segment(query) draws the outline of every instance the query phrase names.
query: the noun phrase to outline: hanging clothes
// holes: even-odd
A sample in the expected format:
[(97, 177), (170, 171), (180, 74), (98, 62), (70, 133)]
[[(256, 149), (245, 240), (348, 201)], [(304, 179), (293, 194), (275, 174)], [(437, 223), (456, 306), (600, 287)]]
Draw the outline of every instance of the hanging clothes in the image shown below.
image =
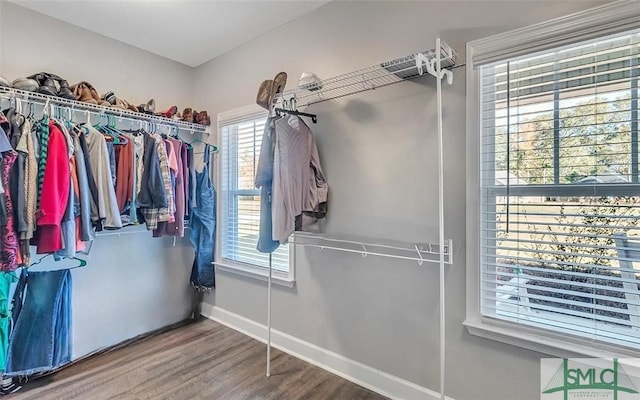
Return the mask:
[(0, 169), (2, 188), (2, 192), (0, 195), (3, 199), (0, 209), (0, 243), (1, 247), (0, 256), (0, 271), (10, 272), (18, 269), (18, 237), (15, 228), (15, 223), (14, 200), (11, 195), (10, 180), (11, 170), (18, 156), (12, 148), (4, 129), (0, 127), (0, 148), (1, 152)]
[(166, 139), (167, 147), (170, 151), (169, 162), (170, 171), (172, 175), (172, 191), (175, 202), (175, 212), (172, 213), (174, 220), (173, 222), (160, 222), (157, 229), (153, 233), (153, 237), (167, 236), (175, 236), (184, 237), (184, 221), (186, 202), (183, 178), (182, 142), (174, 139)]
[[(80, 145), (81, 152), (84, 157), (84, 161), (91, 202), (91, 214), (92, 218), (99, 222), (99, 212), (96, 206), (100, 203), (99, 198), (99, 193), (95, 177), (92, 166), (87, 138), (84, 129), (80, 126), (74, 125), (72, 129)], [(102, 231), (102, 223), (96, 226), (96, 231)]]
[(209, 290), (215, 286), (215, 275), (213, 261), (213, 257), (215, 249), (215, 230), (216, 194), (209, 175), (209, 145), (205, 146), (205, 164), (202, 172), (196, 174), (196, 195), (197, 207), (192, 207), (190, 214), (190, 240), (195, 251), (195, 256), (191, 276), (191, 283), (196, 289), (203, 290)]
[(11, 284), (17, 281), (17, 278), (14, 272), (0, 272), (0, 372), (4, 372), (6, 365), (6, 359), (8, 351), (10, 330), (10, 322), (11, 318), (9, 297), (10, 293)]
[(160, 136), (154, 135), (157, 142), (157, 149), (161, 170), (161, 175), (164, 189), (167, 199), (167, 207), (161, 207), (159, 210), (157, 220), (159, 222), (170, 222), (172, 219), (172, 215), (175, 211), (175, 206), (171, 181), (170, 159), (166, 144)]
[(78, 194), (80, 206), (80, 239), (85, 243), (85, 247), (93, 241), (95, 237), (92, 227), (91, 216), (91, 192), (89, 184), (89, 173), (87, 169), (86, 160), (79, 135), (84, 135), (75, 128), (72, 132), (74, 143), (74, 155), (78, 184)]
[(13, 302), (14, 306), (12, 318), (14, 322), (14, 328), (10, 339), (6, 365), (5, 376), (26, 376), (50, 371), (69, 362), (71, 358), (71, 271), (65, 270), (42, 272), (33, 272), (23, 271), (15, 293)]
[(273, 240), (272, 231), (272, 191), (274, 160), (274, 143), (273, 138), (275, 135), (275, 118), (269, 117), (266, 121), (262, 139), (258, 164), (256, 171), (255, 182), (255, 187), (260, 189), (260, 220), (259, 235), (257, 245), (257, 250), (264, 253), (270, 253), (276, 250), (280, 244), (278, 240)]
[(30, 245), (34, 245), (38, 254), (53, 253), (55, 259), (75, 256), (76, 252), (86, 252), (91, 246), (96, 230), (121, 228), (125, 224), (145, 221), (149, 230), (154, 230), (154, 236), (163, 235), (184, 236), (184, 221), (192, 204), (196, 205), (192, 154), (187, 145), (179, 140), (141, 131), (124, 133), (109, 125), (76, 125), (69, 121), (49, 117), (46, 113), (39, 122), (22, 115), (12, 108), (6, 111), (8, 118), (0, 112), (0, 174), (0, 192), (5, 198), (0, 204), (0, 270), (10, 271), (30, 264)]
[(314, 222), (326, 216), (327, 209), (328, 187), (320, 162), (316, 145), (311, 130), (299, 116), (289, 115), (275, 121), (274, 166), (272, 190), (272, 214), (273, 224), (272, 231), (273, 239), (285, 244), (292, 233), (296, 230), (305, 230)]
[(185, 143), (182, 143), (181, 146), (182, 174), (183, 180), (184, 198), (185, 204), (184, 209), (185, 219), (187, 219), (189, 215), (189, 211), (190, 205), (189, 201), (190, 187), (189, 162), (189, 145)]
[(54, 258), (58, 260), (63, 257), (75, 257), (78, 246), (76, 238), (76, 211), (79, 207), (79, 200), (76, 194), (77, 186), (77, 177), (74, 182), (74, 177), (78, 176), (75, 168), (74, 149), (73, 140), (64, 124), (52, 119), (52, 122), (63, 134), (66, 141), (67, 149), (66, 159), (68, 163), (69, 176), (67, 177), (68, 181), (67, 200), (66, 206), (61, 224), (62, 238), (62, 248), (54, 253)]
[(23, 185), (25, 189), (25, 201), (23, 213), (26, 224), (26, 231), (20, 233), (20, 248), (22, 255), (22, 261), (23, 265), (30, 265), (30, 252), (29, 243), (33, 236), (36, 229), (36, 223), (35, 216), (37, 204), (37, 183), (38, 163), (31, 121), (25, 117), (22, 127), (22, 135), (18, 144), (17, 150), (22, 153), (26, 154), (26, 165)]
[(91, 168), (93, 172), (98, 194), (98, 200), (97, 204), (92, 204), (92, 218), (94, 222), (100, 224), (100, 221), (104, 221), (103, 226), (111, 229), (122, 228), (122, 224), (119, 211), (114, 187), (112, 183), (112, 176), (107, 145), (104, 136), (94, 128), (90, 126), (85, 126), (86, 135), (89, 153), (89, 157)]
[(160, 159), (159, 145), (155, 138), (150, 135), (144, 135), (144, 167), (142, 176), (141, 187), (138, 197), (138, 205), (144, 218), (148, 230), (157, 229), (160, 210), (168, 207), (168, 195), (166, 192), (163, 174)]
[(44, 144), (47, 148), (47, 152), (40, 196), (40, 206), (36, 213), (39, 234), (37, 242), (37, 254), (48, 253), (63, 249), (62, 232), (62, 222), (69, 199), (70, 181), (70, 175), (67, 142), (62, 132), (54, 122), (50, 122), (48, 128), (48, 142)]
[(133, 153), (134, 149), (134, 144), (131, 140), (126, 142), (128, 143), (116, 145), (116, 179), (115, 188), (118, 207), (121, 214), (125, 213), (131, 205), (133, 200), (134, 182), (134, 164), (133, 166), (134, 157)]

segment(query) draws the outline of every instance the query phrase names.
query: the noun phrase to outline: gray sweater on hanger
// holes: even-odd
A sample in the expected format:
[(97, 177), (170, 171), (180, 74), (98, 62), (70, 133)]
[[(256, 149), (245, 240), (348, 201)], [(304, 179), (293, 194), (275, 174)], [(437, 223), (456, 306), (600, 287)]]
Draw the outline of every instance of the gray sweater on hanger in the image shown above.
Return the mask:
[(105, 139), (101, 133), (91, 126), (87, 126), (88, 133), (87, 138), (91, 167), (98, 190), (98, 204), (92, 203), (92, 219), (95, 220), (104, 218), (104, 228), (121, 228), (122, 224), (115, 193), (115, 189), (112, 183), (110, 168), (108, 158), (108, 151)]

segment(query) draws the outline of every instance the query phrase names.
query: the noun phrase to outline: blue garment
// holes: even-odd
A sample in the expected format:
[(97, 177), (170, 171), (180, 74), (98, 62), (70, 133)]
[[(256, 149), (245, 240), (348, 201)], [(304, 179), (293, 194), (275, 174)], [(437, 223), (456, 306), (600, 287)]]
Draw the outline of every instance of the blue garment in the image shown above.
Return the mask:
[(29, 272), (25, 270), (20, 278), (14, 297), (12, 315), (15, 324), (10, 339), (5, 376), (26, 376), (49, 371), (69, 362), (71, 358), (71, 274), (69, 270), (63, 270), (43, 272)]
[(13, 150), (13, 148), (4, 129), (0, 126), (0, 159), (1, 157), (1, 153), (8, 151)]
[(113, 186), (115, 187), (116, 183), (116, 167), (115, 150), (114, 143), (112, 142), (107, 141), (106, 143), (108, 152), (108, 157), (111, 176)]
[(2, 352), (0, 355), (0, 373), (5, 370), (7, 351), (8, 351), (10, 319), (9, 296), (11, 284), (15, 282), (17, 279), (15, 272), (0, 272), (0, 351)]
[[(85, 162), (85, 156), (78, 136), (74, 134), (74, 150), (77, 173), (79, 187), (80, 219), (81, 224), (80, 235), (81, 240), (85, 242), (92, 242), (95, 237), (92, 226), (91, 215), (91, 193), (88, 179), (87, 168)], [(87, 243), (87, 253), (91, 243)]]
[(275, 133), (275, 118), (269, 117), (266, 122), (261, 144), (261, 148), (255, 180), (255, 186), (261, 189), (260, 216), (260, 224), (257, 250), (264, 253), (271, 253), (277, 249), (280, 245), (279, 241), (273, 240), (272, 233), (272, 187), (274, 163), (274, 138), (272, 137)]
[(215, 286), (215, 275), (214, 271), (213, 258), (215, 242), (215, 219), (216, 205), (215, 207), (216, 194), (209, 175), (209, 145), (205, 146), (205, 165), (201, 173), (196, 173), (196, 201), (197, 207), (192, 207), (190, 213), (190, 239), (195, 251), (195, 257), (192, 269), (191, 278), (192, 285), (199, 289), (206, 290)]
[(67, 205), (62, 221), (61, 226), (64, 248), (58, 251), (54, 252), (54, 260), (59, 261), (66, 257), (75, 257), (76, 253), (76, 235), (75, 212), (75, 194), (73, 180), (70, 176), (69, 195)]

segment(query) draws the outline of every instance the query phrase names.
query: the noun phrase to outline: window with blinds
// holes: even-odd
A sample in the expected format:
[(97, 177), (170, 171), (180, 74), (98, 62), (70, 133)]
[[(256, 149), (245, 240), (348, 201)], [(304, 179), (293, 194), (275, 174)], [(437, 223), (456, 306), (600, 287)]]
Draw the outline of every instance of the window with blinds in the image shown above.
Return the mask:
[[(221, 255), (223, 259), (259, 267), (268, 268), (268, 254), (258, 252), (256, 248), (259, 234), (260, 216), (260, 190), (255, 188), (254, 179), (259, 157), (262, 138), (266, 117), (254, 118), (248, 119), (237, 118), (229, 122), (221, 122), (220, 129), (222, 159), (221, 172), (221, 244)], [(276, 271), (289, 272), (289, 245), (282, 245), (273, 253), (272, 266)]]
[(618, 238), (640, 236), (640, 198), (638, 130), (638, 83), (640, 59), (640, 34), (639, 30), (507, 60), (479, 67), (481, 104), (480, 191), (481, 311), (483, 316), (611, 344), (640, 348), (639, 260), (628, 257), (628, 241)]

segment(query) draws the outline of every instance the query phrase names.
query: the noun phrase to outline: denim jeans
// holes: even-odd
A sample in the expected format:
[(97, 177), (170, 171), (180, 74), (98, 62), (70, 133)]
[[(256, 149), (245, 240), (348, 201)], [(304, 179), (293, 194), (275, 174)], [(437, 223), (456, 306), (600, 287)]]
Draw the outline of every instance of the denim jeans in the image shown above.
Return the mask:
[(196, 173), (196, 206), (191, 208), (190, 219), (190, 239), (195, 251), (195, 257), (192, 269), (191, 278), (192, 285), (198, 289), (205, 290), (209, 289), (215, 286), (215, 278), (214, 273), (213, 258), (215, 242), (215, 214), (216, 210), (215, 203), (216, 194), (209, 175), (208, 162), (208, 149), (205, 149), (205, 167), (201, 173)]
[(71, 358), (71, 276), (70, 270), (60, 270), (44, 272), (22, 272), (14, 297), (13, 317), (15, 322), (14, 329), (10, 336), (9, 346), (5, 376), (26, 376), (49, 371), (69, 362)]
[(14, 272), (0, 272), (0, 352), (1, 350), (0, 359), (0, 373), (5, 370), (7, 351), (8, 351), (10, 319), (9, 296), (11, 284), (17, 280), (17, 278)]

